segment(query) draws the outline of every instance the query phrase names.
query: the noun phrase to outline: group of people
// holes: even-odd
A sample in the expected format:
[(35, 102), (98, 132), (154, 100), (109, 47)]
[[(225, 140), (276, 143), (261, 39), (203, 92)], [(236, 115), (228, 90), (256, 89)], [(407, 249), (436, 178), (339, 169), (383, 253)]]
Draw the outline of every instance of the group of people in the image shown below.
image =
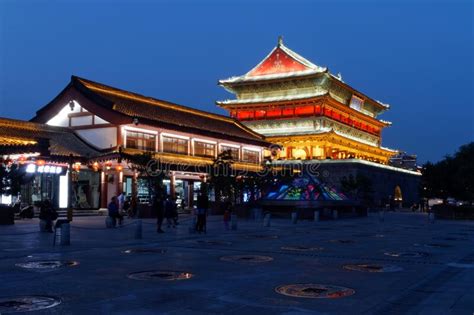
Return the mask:
[(135, 207), (132, 206), (131, 196), (126, 196), (123, 192), (116, 196), (112, 197), (110, 202), (107, 207), (108, 211), (108, 216), (114, 220), (118, 221), (120, 226), (123, 222), (124, 216), (127, 215), (130, 219), (136, 215)]
[(170, 228), (175, 228), (178, 224), (178, 213), (177, 209), (176, 198), (168, 195), (162, 200), (157, 197), (154, 198), (153, 207), (157, 213), (157, 233), (164, 233), (162, 226), (165, 218), (166, 219), (167, 227)]
[[(178, 213), (176, 199), (177, 198), (167, 195), (163, 199), (156, 195), (153, 199), (152, 206), (156, 212), (157, 220), (157, 233), (164, 233), (163, 224), (166, 219), (167, 228), (175, 228), (178, 224)], [(117, 220), (119, 225), (123, 224), (124, 213), (128, 213), (130, 217), (134, 216), (131, 210), (131, 200), (130, 196), (126, 197), (122, 194), (112, 197), (112, 198), (108, 206), (108, 215), (115, 220)], [(209, 208), (209, 196), (205, 193), (200, 193), (197, 199), (195, 215), (196, 213), (196, 219), (195, 230), (199, 233), (206, 233), (207, 219)], [(221, 203), (223, 216), (224, 228), (228, 231), (230, 228), (229, 224), (231, 220), (231, 211), (232, 207), (230, 201), (225, 201)]]

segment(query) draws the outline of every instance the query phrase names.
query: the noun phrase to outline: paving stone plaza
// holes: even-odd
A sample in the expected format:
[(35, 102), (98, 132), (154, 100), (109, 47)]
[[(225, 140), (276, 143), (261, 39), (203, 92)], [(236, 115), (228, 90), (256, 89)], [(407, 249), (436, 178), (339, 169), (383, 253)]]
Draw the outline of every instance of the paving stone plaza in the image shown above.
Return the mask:
[(315, 222), (303, 221), (293, 225), (289, 219), (273, 219), (270, 228), (252, 220), (239, 220), (237, 230), (225, 231), (220, 217), (209, 217), (207, 234), (189, 234), (191, 217), (183, 217), (177, 229), (167, 229), (165, 234), (156, 234), (153, 219), (143, 220), (143, 239), (135, 239), (137, 223), (127, 220), (123, 228), (104, 229), (104, 217), (75, 218), (71, 225), (71, 245), (52, 247), (53, 236), (49, 233), (39, 233), (37, 219), (19, 221), (13, 226), (2, 226), (0, 230), (0, 266), (2, 283), (0, 287), (0, 313), (39, 308), (32, 313), (43, 314), (344, 314), (472, 314), (474, 310), (474, 246), (474, 222), (460, 221), (440, 221), (430, 224), (425, 214), (399, 212), (387, 213), (382, 223), (376, 213), (364, 218)]

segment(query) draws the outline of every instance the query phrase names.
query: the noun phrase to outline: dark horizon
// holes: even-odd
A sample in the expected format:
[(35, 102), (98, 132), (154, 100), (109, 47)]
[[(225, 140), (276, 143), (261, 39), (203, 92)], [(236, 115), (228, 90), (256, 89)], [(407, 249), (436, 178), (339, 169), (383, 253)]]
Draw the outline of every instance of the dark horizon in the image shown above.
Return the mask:
[[(68, 84), (72, 74), (122, 89), (204, 110), (225, 114), (214, 102), (234, 96), (217, 86), (217, 80), (245, 73), (261, 61), (276, 44), (278, 35), (282, 35), (287, 46), (312, 62), (327, 67), (335, 74), (341, 72), (345, 82), (371, 97), (391, 105), (391, 109), (379, 118), (394, 122), (383, 134), (383, 146), (418, 154), (420, 162), (439, 160), (474, 139), (473, 118), (472, 2), (468, 1), (445, 1), (389, 2), (380, 7), (371, 1), (356, 4), (344, 1), (328, 2), (297, 1), (288, 5), (283, 2), (259, 2), (237, 1), (224, 4), (212, 1), (196, 3), (185, 1), (156, 3), (141, 1), (136, 5), (122, 1), (117, 2), (103, 1), (97, 3), (29, 1), (19, 3), (5, 1), (0, 4), (0, 105), (0, 116), (21, 119), (31, 119), (37, 110), (49, 102)], [(278, 23), (269, 23), (272, 17)]]

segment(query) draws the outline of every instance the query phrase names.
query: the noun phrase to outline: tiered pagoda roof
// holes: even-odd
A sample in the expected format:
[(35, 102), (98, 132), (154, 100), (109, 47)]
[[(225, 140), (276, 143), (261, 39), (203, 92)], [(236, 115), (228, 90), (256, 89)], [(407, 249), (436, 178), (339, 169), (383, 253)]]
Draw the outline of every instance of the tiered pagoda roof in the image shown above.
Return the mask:
[[(336, 75), (332, 74), (327, 67), (319, 66), (311, 62), (284, 45), (281, 37), (279, 37), (277, 46), (256, 66), (244, 75), (231, 77), (227, 79), (219, 80), (219, 84), (231, 93), (237, 93), (238, 88), (244, 85), (252, 85), (269, 83), (273, 82), (306, 78), (316, 78), (322, 76), (326, 76), (332, 83), (360, 96), (377, 109), (378, 113), (382, 112), (389, 109), (389, 105), (373, 99), (362, 93), (344, 82), (340, 74)], [(220, 107), (228, 108), (233, 105), (238, 105), (256, 103), (265, 103), (279, 101), (299, 100), (328, 94), (331, 98), (331, 92), (327, 90), (323, 90), (310, 93), (294, 95), (288, 95), (276, 97), (263, 97), (239, 99), (232, 99), (216, 102)]]

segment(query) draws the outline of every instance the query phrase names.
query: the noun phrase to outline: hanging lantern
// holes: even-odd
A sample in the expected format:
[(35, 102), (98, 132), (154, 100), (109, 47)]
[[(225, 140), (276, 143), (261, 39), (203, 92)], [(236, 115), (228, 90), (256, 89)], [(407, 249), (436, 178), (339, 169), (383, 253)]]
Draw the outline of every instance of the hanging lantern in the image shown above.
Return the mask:
[(72, 167), (74, 171), (79, 172), (81, 167), (81, 163), (79, 162), (77, 162), (73, 164)]
[(111, 169), (112, 163), (111, 161), (108, 161), (104, 164), (106, 165), (106, 169), (109, 170)]
[(120, 165), (117, 165), (116, 167), (116, 171), (121, 172), (123, 169), (124, 168)]

